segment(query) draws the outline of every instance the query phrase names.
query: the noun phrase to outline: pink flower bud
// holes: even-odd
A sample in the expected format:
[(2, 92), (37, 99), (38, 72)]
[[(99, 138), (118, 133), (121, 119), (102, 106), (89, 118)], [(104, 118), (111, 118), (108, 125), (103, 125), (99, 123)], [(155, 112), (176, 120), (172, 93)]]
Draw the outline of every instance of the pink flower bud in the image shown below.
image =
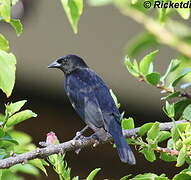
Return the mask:
[(53, 132), (49, 132), (48, 134), (47, 132), (46, 144), (59, 144), (59, 141), (55, 133)]

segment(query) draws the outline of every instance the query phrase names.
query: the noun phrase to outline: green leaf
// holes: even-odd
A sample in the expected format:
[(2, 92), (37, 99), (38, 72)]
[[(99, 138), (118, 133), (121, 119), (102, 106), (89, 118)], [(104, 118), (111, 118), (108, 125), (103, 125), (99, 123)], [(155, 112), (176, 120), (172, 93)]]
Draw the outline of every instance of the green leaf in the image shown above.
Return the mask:
[(190, 180), (191, 178), (191, 173), (189, 168), (187, 169), (185, 169), (178, 174), (174, 176), (172, 180)]
[(160, 123), (156, 122), (157, 123), (154, 123), (147, 133), (147, 137), (150, 139), (154, 140), (159, 134), (160, 130), (160, 126), (159, 128)]
[(14, 139), (7, 133), (6, 132), (4, 136), (0, 138), (0, 141), (7, 141), (15, 144), (18, 145), (18, 142)]
[(161, 152), (160, 155), (160, 159), (164, 160), (166, 162), (170, 162), (178, 160), (177, 159), (177, 157), (176, 156), (172, 156), (164, 152)]
[(133, 176), (130, 174), (125, 176), (121, 178), (119, 179), (121, 180), (128, 180), (130, 176)]
[(133, 129), (134, 127), (134, 122), (133, 118), (130, 117), (130, 118), (127, 119), (127, 118), (122, 119), (121, 125), (122, 123), (122, 128), (126, 130), (129, 129)]
[(117, 108), (120, 108), (120, 104), (117, 99), (116, 95), (113, 93), (112, 89), (110, 89), (110, 93), (114, 101)]
[(170, 73), (176, 70), (179, 66), (181, 61), (177, 59), (172, 59), (165, 73), (161, 78), (161, 81), (164, 81)]
[(11, 19), (9, 23), (10, 23), (11, 26), (15, 29), (17, 36), (20, 36), (21, 35), (23, 31), (23, 27), (22, 24), (19, 19)]
[(30, 118), (35, 117), (38, 115), (36, 114), (30, 110), (25, 110), (20, 112), (19, 112), (15, 114), (9, 118), (6, 124), (7, 127), (13, 126), (21, 122)]
[(156, 179), (158, 176), (159, 178), (159, 176), (153, 173), (146, 173), (144, 174), (140, 174), (131, 179), (132, 180), (168, 180), (168, 178), (164, 177), (167, 179)]
[(174, 128), (171, 129), (172, 138), (175, 143), (180, 137), (180, 134), (179, 133), (176, 125), (172, 127)]
[(142, 152), (147, 160), (151, 162), (153, 162), (157, 159), (156, 158), (155, 154), (153, 150), (149, 148), (144, 148), (139, 152)]
[(18, 2), (20, 1), (18, 0), (12, 0), (12, 4), (13, 6)]
[(184, 109), (183, 114), (183, 118), (186, 120), (190, 120), (191, 122), (191, 104), (189, 105)]
[(179, 91), (172, 93), (165, 97), (162, 97), (161, 100), (165, 100), (177, 97), (180, 97), (178, 96), (182, 93)]
[(129, 60), (131, 59), (126, 56), (125, 59), (124, 64), (125, 62), (126, 67), (130, 74), (131, 74), (135, 77), (139, 77), (139, 70), (138, 65), (136, 60), (134, 60), (134, 64), (131, 64), (133, 63)]
[(170, 104), (169, 105), (168, 101), (166, 101), (165, 106), (163, 109), (166, 114), (169, 118), (174, 118), (175, 114), (175, 107), (174, 103)]
[(11, 11), (10, 13), (11, 9), (11, 1), (9, 0), (0, 0), (0, 16), (2, 16), (2, 17), (6, 22), (10, 22), (10, 15)]
[(24, 164), (24, 165), (21, 164), (17, 164), (13, 166), (10, 168), (11, 171), (17, 173), (15, 172), (20, 172), (32, 175), (38, 177), (40, 174), (37, 168), (32, 165), (28, 164)]
[(0, 50), (0, 87), (2, 90), (7, 96), (8, 98), (11, 94), (14, 86), (15, 80), (16, 63), (16, 59), (15, 57), (12, 53), (8, 53), (2, 50)]
[(140, 63), (140, 70), (144, 76), (145, 75), (148, 74), (149, 68), (151, 63), (154, 59), (158, 51), (157, 49), (156, 51), (154, 51), (150, 53), (144, 57), (143, 58)]
[(22, 178), (9, 170), (3, 170), (2, 174), (2, 178), (1, 176), (2, 180), (11, 180), (9, 179), (14, 180), (23, 180), (23, 178)]
[(20, 131), (14, 131), (16, 130), (12, 131), (11, 130), (10, 135), (21, 145), (25, 145), (25, 146), (30, 143), (31, 143), (32, 139), (32, 137), (25, 133)]
[(186, 130), (190, 125), (190, 123), (189, 122), (185, 122), (185, 123), (176, 124), (176, 125), (180, 132), (182, 132), (182, 133), (186, 131)]
[(5, 133), (1, 127), (0, 130), (0, 137), (3, 137)]
[(112, 3), (112, 0), (89, 0), (88, 3), (92, 6), (104, 6)]
[(186, 155), (186, 147), (184, 144), (180, 151), (178, 156), (177, 161), (176, 167), (178, 167), (182, 166), (185, 162), (186, 158), (185, 159)]
[(65, 11), (69, 21), (71, 25), (74, 32), (75, 33), (77, 33), (78, 29), (77, 28), (78, 22), (83, 10), (83, 0), (61, 0), (62, 4), (63, 7)]
[(1, 34), (0, 35), (0, 49), (7, 52), (8, 50), (9, 52), (9, 43), (7, 39)]
[(24, 105), (27, 101), (28, 100), (23, 100), (13, 103), (11, 103), (6, 105), (6, 109), (9, 115), (10, 116), (11, 116), (15, 113), (19, 111)]
[(72, 180), (79, 180), (79, 177), (77, 176), (75, 177), (73, 177)]
[(147, 74), (146, 77), (147, 82), (151, 84), (152, 85), (156, 86), (160, 81), (160, 74), (157, 72), (152, 72), (154, 73)]
[(174, 81), (173, 80), (172, 86), (175, 87), (181, 79), (185, 77), (187, 74), (191, 72), (191, 68), (185, 68)]
[(184, 139), (182, 143), (186, 145), (190, 145), (191, 143), (191, 136), (187, 137), (186, 139)]
[(159, 143), (166, 140), (167, 139), (171, 137), (171, 133), (167, 131), (160, 131), (158, 135), (157, 140)]
[[(3, 158), (7, 157), (7, 153), (6, 149), (0, 149), (0, 159), (5, 159)], [(1, 179), (1, 178), (0, 177), (0, 179)]]
[(91, 172), (86, 179), (87, 180), (93, 180), (96, 175), (101, 169), (102, 168), (97, 168)]
[(142, 135), (146, 134), (147, 131), (152, 127), (154, 123), (148, 123), (144, 124), (144, 125), (140, 127), (138, 132), (139, 136), (144, 136)]
[[(189, 19), (190, 15), (190, 8), (176, 8), (175, 10), (177, 11), (180, 16), (184, 19)], [(181, 2), (185, 3), (189, 2), (186, 0), (174, 0), (174, 2), (181, 3)]]
[(43, 164), (41, 159), (33, 159), (35, 160), (30, 160), (29, 163), (34, 166), (38, 168), (45, 173), (46, 176), (48, 176), (47, 172)]
[(176, 175), (173, 177), (173, 180), (190, 180), (191, 178), (191, 176), (187, 174), (181, 173)]
[(175, 118), (178, 119), (181, 117), (184, 110), (190, 103), (191, 105), (191, 99), (184, 99), (174, 104), (175, 114)]
[(149, 48), (150, 47), (157, 47), (158, 45), (158, 43), (155, 36), (150, 33), (146, 32), (142, 33), (135, 37), (133, 37), (133, 39), (128, 42), (127, 47), (128, 47), (127, 50), (128, 54), (130, 57), (138, 55), (138, 53), (139, 53), (143, 50), (145, 50)]

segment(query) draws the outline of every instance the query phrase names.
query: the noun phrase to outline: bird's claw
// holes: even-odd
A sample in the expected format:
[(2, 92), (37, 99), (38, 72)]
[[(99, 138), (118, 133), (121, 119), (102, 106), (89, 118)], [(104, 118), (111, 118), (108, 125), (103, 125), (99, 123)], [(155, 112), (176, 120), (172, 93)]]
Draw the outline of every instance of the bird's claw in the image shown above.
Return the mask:
[(78, 131), (77, 133), (76, 131), (76, 136), (72, 139), (75, 140), (81, 140), (85, 138), (85, 135), (84, 137), (80, 131)]

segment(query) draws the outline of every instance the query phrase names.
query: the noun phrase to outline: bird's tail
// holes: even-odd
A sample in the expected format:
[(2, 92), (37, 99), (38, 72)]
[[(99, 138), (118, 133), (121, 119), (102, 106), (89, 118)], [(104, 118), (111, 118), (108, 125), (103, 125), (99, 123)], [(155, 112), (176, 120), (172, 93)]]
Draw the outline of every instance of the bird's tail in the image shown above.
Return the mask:
[(113, 127), (109, 129), (109, 132), (112, 136), (115, 144), (116, 144), (119, 156), (121, 161), (125, 163), (128, 163), (132, 165), (136, 164), (135, 156), (134, 155), (130, 147), (127, 143), (124, 136), (122, 135), (121, 126), (116, 122), (114, 123), (116, 124), (111, 126)]

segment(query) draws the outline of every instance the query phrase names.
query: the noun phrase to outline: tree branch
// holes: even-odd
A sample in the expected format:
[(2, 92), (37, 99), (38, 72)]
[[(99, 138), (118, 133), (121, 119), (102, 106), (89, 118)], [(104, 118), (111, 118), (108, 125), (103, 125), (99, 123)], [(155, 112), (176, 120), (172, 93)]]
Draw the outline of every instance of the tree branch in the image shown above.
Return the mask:
[[(71, 140), (60, 144), (54, 145), (50, 145), (44, 148), (37, 148), (36, 150), (29, 152), (17, 155), (1, 160), (0, 161), (0, 169), (8, 168), (16, 164), (23, 163), (27, 163), (28, 160), (30, 160), (38, 158), (45, 158), (53, 154), (64, 153), (68, 151), (76, 150), (79, 149), (83, 148), (87, 146), (91, 146), (98, 143), (97, 142), (97, 141), (91, 137), (87, 137), (87, 138), (76, 140)], [(139, 128), (133, 128), (135, 129), (128, 130), (124, 130), (123, 132), (125, 137), (129, 137), (138, 136), (138, 134)], [(173, 123), (172, 122), (168, 122), (166, 123), (160, 123), (160, 130), (169, 130), (173, 127)], [(109, 141), (112, 141), (112, 137), (108, 136), (105, 141), (104, 141), (100, 143), (105, 143)], [(183, 120), (184, 121), (178, 121), (176, 122), (177, 124), (187, 122)]]

